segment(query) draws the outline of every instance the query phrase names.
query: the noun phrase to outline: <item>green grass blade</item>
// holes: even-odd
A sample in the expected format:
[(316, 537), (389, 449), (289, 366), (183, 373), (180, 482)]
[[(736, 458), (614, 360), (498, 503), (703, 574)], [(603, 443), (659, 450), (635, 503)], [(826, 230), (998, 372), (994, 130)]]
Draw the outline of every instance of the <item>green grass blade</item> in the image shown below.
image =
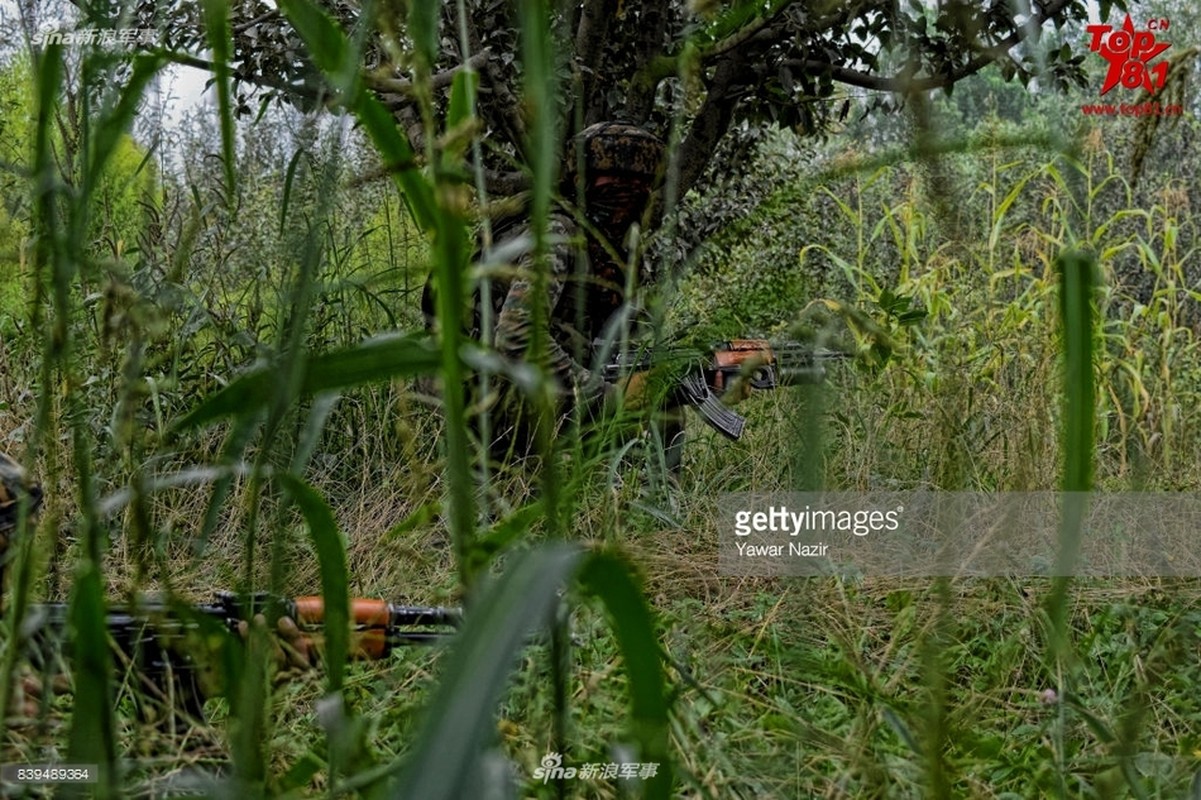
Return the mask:
[(446, 127), (449, 132), (469, 121), (473, 118), (479, 79), (478, 73), (470, 69), (464, 69), (454, 76), (448, 109)]
[[(534, 237), (532, 260), (534, 275), (533, 296), (541, 301), (535, 303), (531, 333), (526, 360), (540, 365), (549, 345), (547, 320), (550, 310), (541, 300), (546, 297), (549, 271), (547, 230), (553, 190), (557, 182), (560, 154), (556, 96), (555, 53), (550, 30), (551, 8), (545, 0), (530, 0), (520, 5), (521, 42), (524, 100), (530, 121), (527, 155), (533, 174), (530, 220)], [(550, 396), (539, 396), (538, 450), (544, 455), (541, 482), (550, 537), (560, 536), (564, 527), (559, 495), (561, 483), (555, 458), (548, 457), (553, 447), (551, 437), (553, 405)]]
[(1095, 269), (1095, 257), (1080, 251), (1062, 253), (1057, 260), (1059, 276), (1059, 308), (1063, 351), (1064, 415), (1061, 443), (1063, 463), (1062, 487), (1064, 491), (1055, 581), (1046, 602), (1049, 626), (1050, 652), (1056, 672), (1071, 656), (1069, 621), (1071, 574), (1077, 561), (1093, 466), (1095, 403), (1093, 368), (1094, 333), (1093, 312)]
[(296, 172), (301, 160), (306, 154), (303, 149), (298, 149), (293, 155), (286, 170), (279, 219), (279, 230), (281, 234), (286, 230), (287, 214), (291, 199)]
[(130, 127), (140, 105), (143, 93), (166, 62), (157, 56), (140, 55), (134, 59), (132, 73), (116, 105), (100, 118), (94, 128), (95, 134), (91, 137), (87, 170), (82, 188), (82, 194), (87, 197), (99, 183), (109, 160), (115, 151), (122, 137)]
[(68, 762), (76, 764), (95, 764), (99, 769), (99, 782), (86, 788), (87, 795), (99, 798), (116, 797), (115, 755), (112, 718), (111, 659), (109, 649), (103, 586), (98, 564), (89, 563), (76, 580), (75, 591), (70, 608), (75, 700), (69, 746)]
[(512, 512), (512, 513), (497, 522), (487, 531), (483, 533), (472, 543), (472, 571), (483, 570), (498, 553), (510, 547), (524, 534), (528, 533), (532, 525), (545, 514), (541, 500), (536, 500)]
[(1063, 490), (1069, 492), (1085, 492), (1091, 489), (1094, 454), (1095, 397), (1093, 359), (1094, 341), (1093, 308), (1096, 265), (1093, 256), (1079, 251), (1065, 253), (1059, 260), (1060, 284), (1060, 306), (1064, 351), (1065, 409), (1063, 442), (1064, 457)]
[(434, 224), (434, 201), (432, 189), (417, 170), (415, 155), (408, 141), (398, 129), (390, 112), (371, 95), (362, 95), (355, 104), (353, 111), (368, 134), (384, 161), (393, 171), (394, 179), (401, 190), (416, 223), (422, 230), (429, 230)]
[(1111, 745), (1117, 741), (1117, 736), (1106, 722), (1090, 710), (1078, 699), (1069, 695), (1065, 702), (1084, 722), (1102, 744)]
[[(42, 214), (51, 214), (54, 208), (53, 185), (54, 154), (52, 124), (63, 75), (63, 54), (61, 45), (50, 44), (38, 63), (36, 90), (36, 116), (33, 160), (34, 204)], [(23, 508), (17, 531), (21, 536), (15, 549), (16, 560), (7, 564), (12, 568), (9, 601), (4, 615), (5, 643), (18, 642), (18, 634), (30, 597), (33, 569), (32, 527), (28, 515), (28, 508)], [(37, 439), (33, 451), (47, 426), (54, 395), (52, 355), (56, 346), (53, 335), (47, 334), (40, 370), (42, 388), (38, 403)], [(7, 645), (0, 656), (0, 721), (8, 718), (19, 648)], [(45, 235), (34, 252), (36, 271), (46, 270), (51, 243)], [(44, 219), (41, 224), (49, 226), (50, 219)], [(14, 553), (4, 553), (6, 559), (13, 557)]]
[(442, 4), (430, 2), (414, 2), (409, 4), (409, 25), (408, 32), (413, 41), (416, 53), (424, 69), (431, 69), (435, 61), (439, 46), (439, 26)]
[(493, 730), (492, 714), (529, 632), (548, 622), (562, 586), (570, 580), (584, 554), (576, 547), (561, 543), (518, 555), (499, 580), (482, 592), (463, 628), (422, 727), (414, 739), (414, 746), (407, 758), (407, 768), (391, 797), (415, 800), (458, 800), (464, 796), (481, 750)]
[[(351, 348), (315, 356), (307, 356), (300, 388), (300, 397), (432, 372), (441, 365), (440, 355), (424, 334), (377, 337)], [(271, 402), (273, 389), (279, 380), (278, 368), (266, 367), (251, 370), (206, 399), (177, 423), (176, 428), (180, 430), (199, 427), (229, 416), (241, 416), (266, 407)]]
[(443, 151), (443, 163), (452, 170), (460, 166), (460, 162), (472, 140), (470, 135), (474, 130), (474, 110), (479, 79), (478, 73), (468, 69), (456, 74), (453, 80), (446, 123), (446, 144)]
[(283, 0), (278, 6), (304, 40), (316, 65), (334, 85), (336, 89), (347, 94), (353, 94), (359, 84), (358, 71), (352, 57), (352, 49), (349, 42), (337, 24), (318, 6), (305, 0)]
[(1091, 255), (1078, 251), (1061, 254), (1057, 262), (1060, 282), (1059, 302), (1063, 348), (1064, 414), (1062, 439), (1064, 496), (1056, 572), (1059, 576), (1049, 597), (1049, 613), (1052, 626), (1052, 648), (1063, 654), (1067, 645), (1067, 595), (1071, 572), (1076, 562), (1087, 501), (1087, 493), (1091, 488), (1094, 446), (1095, 399), (1093, 361), (1094, 336), (1093, 309), (1095, 262)]
[(921, 745), (902, 718), (891, 708), (891, 707), (884, 705), (881, 709), (882, 716), (887, 725), (893, 730), (908, 749), (920, 758), (924, 755)]
[(230, 70), (232, 32), (230, 26), (228, 0), (203, 0), (202, 4), (207, 38), (213, 57), (223, 155), (223, 161), (226, 184), (225, 191), (227, 200), (232, 202), (236, 195), (234, 123), (231, 97)]
[[(459, 326), (470, 256), (467, 227), (464, 219), (454, 210), (441, 202), (436, 211), (438, 232), (435, 238), (435, 274), (438, 280), (437, 304), (442, 376), (446, 386), (459, 387), (468, 379), (460, 359), (461, 345), (464, 336)], [(475, 520), (473, 488), (470, 464), (471, 444), (468, 436), (464, 393), (455, 389), (442, 394), (445, 423), (446, 472), (449, 495), (450, 529), (456, 555), (462, 590), (466, 596), (475, 582), (470, 559)], [(440, 193), (439, 200), (447, 200), (447, 193)]]
[(351, 58), (352, 49), (342, 31), (323, 11), (307, 0), (282, 0), (279, 7), (304, 40), (316, 64), (342, 93), (342, 101), (361, 123), (403, 192), (415, 220), (420, 228), (427, 231), (435, 223), (433, 190), (416, 169), (415, 155), (408, 141), (398, 129), (389, 111), (376, 99), (362, 90), (356, 62)]
[(349, 647), (349, 591), (348, 572), (345, 548), (332, 511), (322, 496), (307, 483), (289, 473), (278, 473), (276, 477), (305, 518), (313, 547), (318, 557), (324, 609), (326, 651), (325, 657), (330, 693), (341, 691)]
[(584, 589), (604, 601), (624, 661), (629, 683), (633, 736), (640, 746), (639, 761), (646, 763), (656, 763), (660, 766), (655, 776), (649, 780), (644, 798), (670, 798), (673, 780), (668, 748), (668, 711), (663, 664), (651, 610), (634, 579), (632, 570), (615, 555), (598, 553), (589, 558), (582, 570), (580, 578)]
[[(194, 552), (198, 555), (204, 552), (208, 545), (221, 520), (221, 509), (228, 497), (234, 485), (235, 475), (233, 471), (229, 470), (215, 481), (205, 512), (200, 534), (194, 544)], [(230, 467), (241, 460), (250, 441), (261, 421), (260, 415), (247, 414), (237, 418), (229, 431), (223, 444), (219, 463), (226, 467)]]

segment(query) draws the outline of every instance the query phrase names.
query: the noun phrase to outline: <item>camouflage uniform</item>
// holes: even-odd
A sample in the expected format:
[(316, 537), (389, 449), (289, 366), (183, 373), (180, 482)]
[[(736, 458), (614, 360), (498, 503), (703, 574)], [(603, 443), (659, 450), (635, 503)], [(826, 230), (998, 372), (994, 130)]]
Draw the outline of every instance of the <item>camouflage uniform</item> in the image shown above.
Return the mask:
[[(614, 314), (626, 303), (628, 253), (624, 244), (631, 224), (642, 218), (662, 168), (663, 145), (658, 138), (637, 126), (607, 121), (587, 128), (573, 140), (562, 185), (564, 195), (571, 197), (584, 188), (583, 207), (590, 224), (608, 241), (603, 243), (564, 210), (551, 211), (546, 232), (552, 245), (547, 254), (544, 306), (538, 310), (532, 253), (521, 256), (511, 277), (492, 281), (494, 348), (513, 360), (527, 361), (539, 313), (547, 320), (548, 334), (543, 340), (544, 366), (561, 386), (560, 424), (577, 404), (588, 418), (596, 418), (615, 389), (591, 364), (594, 342), (621, 331), (607, 331)], [(531, 409), (513, 386), (502, 384), (490, 400), (494, 452), (523, 455), (533, 450), (535, 435)], [(523, 237), (532, 242), (529, 222), (507, 223), (498, 222), (493, 233), (500, 248)], [(477, 297), (474, 336), (479, 337), (479, 306)], [(632, 283), (640, 286), (649, 277), (643, 272)], [(577, 175), (577, 164), (582, 160), (585, 174)]]

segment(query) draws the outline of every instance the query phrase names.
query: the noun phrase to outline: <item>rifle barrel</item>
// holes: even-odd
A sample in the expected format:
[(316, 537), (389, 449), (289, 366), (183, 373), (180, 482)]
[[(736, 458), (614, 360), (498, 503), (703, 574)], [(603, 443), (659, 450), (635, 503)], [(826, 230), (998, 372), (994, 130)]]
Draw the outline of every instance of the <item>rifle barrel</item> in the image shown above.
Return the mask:
[(850, 353), (793, 342), (786, 342), (771, 346), (775, 359), (780, 383), (784, 385), (812, 384), (823, 382), (826, 373), (825, 362), (850, 358)]

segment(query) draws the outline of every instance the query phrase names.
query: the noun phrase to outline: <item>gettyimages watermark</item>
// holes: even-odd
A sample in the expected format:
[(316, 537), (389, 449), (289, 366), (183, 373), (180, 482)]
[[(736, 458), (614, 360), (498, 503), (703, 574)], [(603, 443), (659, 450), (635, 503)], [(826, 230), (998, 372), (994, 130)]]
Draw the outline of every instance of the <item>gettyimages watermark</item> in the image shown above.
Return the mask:
[(49, 45), (75, 46), (146, 47), (157, 45), (161, 39), (160, 32), (152, 28), (131, 28), (99, 29), (86, 28), (75, 30), (67, 30), (45, 29), (35, 32), (31, 42), (36, 46), (43, 47)]
[(1201, 494), (1136, 492), (1118, 493), (1088, 493), (886, 492), (731, 494), (720, 498), (718, 566), (720, 574), (744, 576), (798, 576), (830, 574), (906, 577), (1025, 577), (1067, 575), (1086, 577), (1201, 577), (1201, 549), (1195, 545), (1201, 526)]
[(550, 752), (541, 759), (540, 766), (534, 769), (533, 777), (546, 784), (553, 780), (628, 780), (653, 778), (658, 774), (659, 762), (591, 762), (582, 764), (578, 767), (562, 767), (563, 759), (559, 752)]

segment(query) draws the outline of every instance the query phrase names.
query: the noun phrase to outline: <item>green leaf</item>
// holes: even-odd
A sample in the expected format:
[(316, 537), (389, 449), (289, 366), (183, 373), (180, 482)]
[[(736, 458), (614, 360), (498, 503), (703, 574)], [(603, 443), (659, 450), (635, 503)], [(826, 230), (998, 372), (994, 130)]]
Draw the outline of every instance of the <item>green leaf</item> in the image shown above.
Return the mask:
[(1093, 310), (1095, 263), (1092, 255), (1079, 251), (1064, 253), (1058, 260), (1060, 279), (1060, 306), (1064, 351), (1064, 384), (1066, 396), (1063, 443), (1065, 456), (1063, 490), (1069, 492), (1085, 492), (1091, 489), (1093, 464), (1095, 405), (1093, 354), (1094, 347)]
[[(304, 376), (299, 393), (300, 397), (362, 385), (433, 372), (441, 365), (440, 355), (424, 333), (378, 337), (351, 348), (315, 356), (308, 356), (301, 366)], [(202, 426), (222, 418), (235, 415), (242, 417), (257, 413), (268, 406), (280, 376), (279, 368), (261, 367), (249, 371), (206, 399), (177, 423), (176, 428), (180, 430)]]
[(478, 596), (478, 601), (471, 608), (422, 725), (415, 738), (397, 787), (387, 796), (415, 800), (459, 800), (468, 786), (484, 745), (495, 729), (491, 719), (518, 654), (531, 630), (546, 623), (559, 599), (559, 591), (576, 571), (583, 554), (577, 546), (556, 544), (517, 555), (501, 577)]
[(68, 754), (70, 763), (98, 765), (99, 783), (89, 787), (91, 797), (115, 797), (115, 758), (110, 679), (112, 669), (102, 579), (98, 565), (86, 561), (84, 571), (77, 578), (69, 612), (71, 641), (73, 646), (75, 701)]
[(424, 69), (431, 69), (437, 57), (439, 38), (439, 26), (442, 4), (433, 2), (423, 2), (419, 1), (409, 3), (409, 33), (414, 43), (416, 55), (420, 58)]
[(235, 159), (234, 124), (231, 97), (230, 68), (232, 33), (230, 29), (228, 0), (202, 0), (207, 40), (213, 55), (215, 83), (217, 90), (224, 168), (226, 182), (225, 195), (230, 200), (236, 196), (235, 185), (236, 180)]
[(651, 611), (634, 579), (630, 568), (616, 556), (606, 553), (597, 553), (586, 562), (580, 576), (584, 590), (604, 601), (624, 661), (629, 684), (634, 739), (641, 745), (640, 760), (645, 763), (657, 763), (659, 767), (655, 777), (650, 779), (644, 797), (665, 799), (671, 797), (672, 775), (668, 746), (668, 714), (663, 663)]
[(453, 81), (446, 125), (446, 141), (443, 157), (447, 167), (462, 158), (470, 144), (472, 134), (474, 130), (474, 111), (479, 75), (472, 70), (465, 70), (456, 74)]
[(280, 0), (280, 8), (304, 40), (315, 63), (341, 93), (341, 101), (360, 121), (404, 195), (415, 220), (422, 230), (429, 230), (435, 221), (433, 191), (416, 168), (414, 153), (408, 141), (397, 128), (394, 118), (380, 102), (364, 91), (358, 77), (357, 59), (342, 31), (322, 10), (308, 0)]
[(106, 166), (122, 137), (129, 128), (140, 105), (142, 94), (165, 62), (157, 56), (140, 55), (134, 59), (132, 73), (116, 105), (106, 111), (97, 122), (89, 151), (88, 167), (83, 194), (90, 194), (90, 189), (98, 184)]
[(324, 633), (326, 644), (325, 655), (330, 694), (341, 690), (349, 646), (350, 623), (349, 606), (348, 571), (344, 544), (331, 509), (318, 492), (305, 482), (289, 473), (281, 472), (275, 476), (305, 518), (313, 547), (317, 554), (324, 605)]
[(896, 295), (888, 288), (883, 288), (880, 293), (877, 303), (887, 314), (892, 312), (897, 299)]

